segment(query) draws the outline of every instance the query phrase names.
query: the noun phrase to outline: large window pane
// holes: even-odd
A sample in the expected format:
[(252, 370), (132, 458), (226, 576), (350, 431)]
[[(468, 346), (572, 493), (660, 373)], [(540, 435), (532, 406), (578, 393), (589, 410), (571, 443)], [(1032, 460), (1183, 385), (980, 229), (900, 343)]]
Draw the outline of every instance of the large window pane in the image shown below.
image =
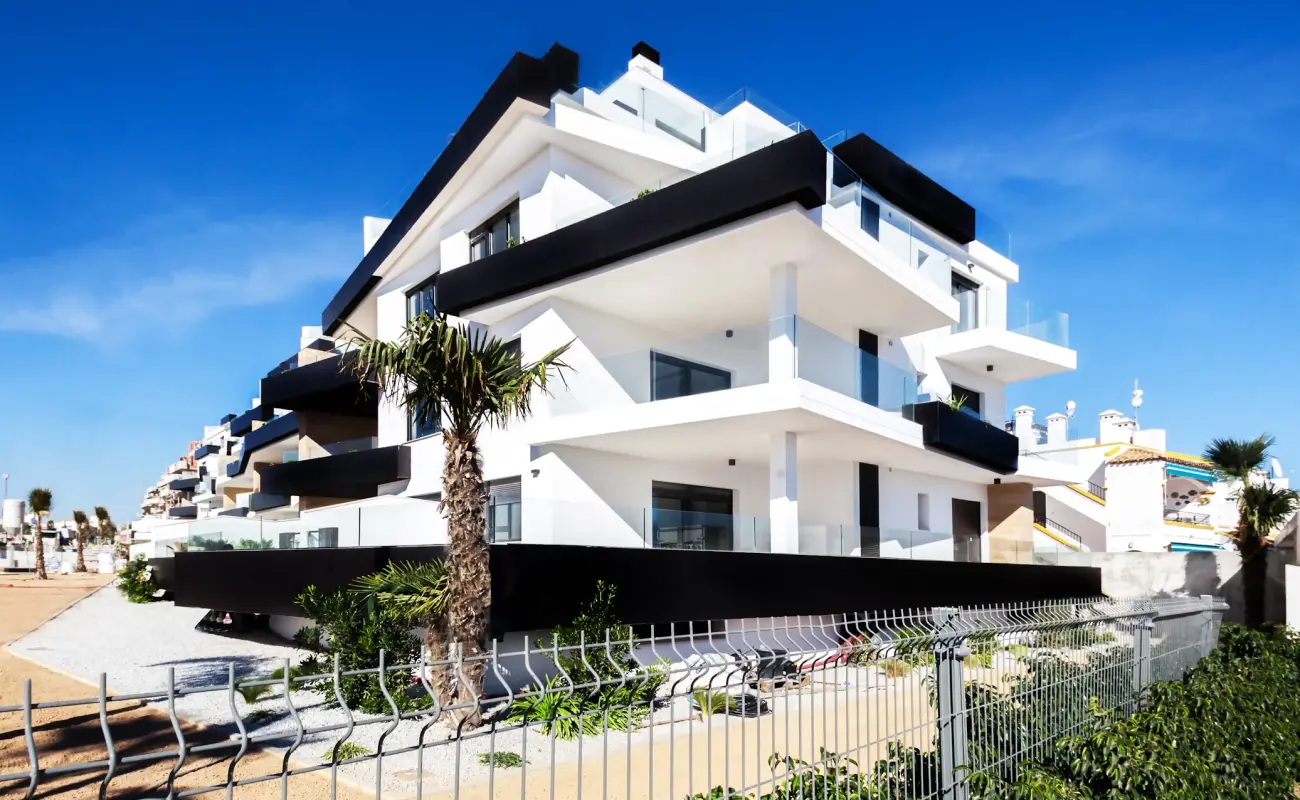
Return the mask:
[(658, 353), (652, 353), (652, 400), (661, 400), (722, 390), (731, 388), (731, 374), (727, 371)]
[(652, 514), (653, 546), (678, 549), (722, 550), (729, 551), (733, 549), (734, 518), (732, 514), (733, 494), (731, 490), (654, 481), (652, 488)]
[(958, 300), (960, 312), (959, 322), (952, 327), (953, 332), (960, 332), (974, 329), (979, 326), (978, 311), (978, 295), (979, 285), (973, 281), (956, 273), (952, 273), (951, 294)]

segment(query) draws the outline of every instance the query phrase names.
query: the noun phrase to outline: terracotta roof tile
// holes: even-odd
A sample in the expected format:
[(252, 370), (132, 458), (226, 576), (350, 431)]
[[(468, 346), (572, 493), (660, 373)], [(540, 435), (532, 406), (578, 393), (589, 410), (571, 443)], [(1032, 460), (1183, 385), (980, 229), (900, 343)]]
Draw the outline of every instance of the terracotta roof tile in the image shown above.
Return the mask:
[(1192, 468), (1213, 470), (1212, 464), (1206, 460), (1181, 454), (1169, 453), (1138, 446), (1134, 446), (1125, 449), (1121, 452), (1109, 458), (1108, 463), (1116, 464), (1146, 463), (1156, 461), (1162, 461)]

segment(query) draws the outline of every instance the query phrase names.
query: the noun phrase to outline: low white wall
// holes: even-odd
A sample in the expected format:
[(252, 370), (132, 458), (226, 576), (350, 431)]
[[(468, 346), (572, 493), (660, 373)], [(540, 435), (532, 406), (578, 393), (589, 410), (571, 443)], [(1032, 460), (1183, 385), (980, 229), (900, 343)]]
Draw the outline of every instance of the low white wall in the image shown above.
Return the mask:
[(1300, 631), (1300, 566), (1288, 564), (1284, 566), (1285, 598), (1285, 619), (1287, 626)]

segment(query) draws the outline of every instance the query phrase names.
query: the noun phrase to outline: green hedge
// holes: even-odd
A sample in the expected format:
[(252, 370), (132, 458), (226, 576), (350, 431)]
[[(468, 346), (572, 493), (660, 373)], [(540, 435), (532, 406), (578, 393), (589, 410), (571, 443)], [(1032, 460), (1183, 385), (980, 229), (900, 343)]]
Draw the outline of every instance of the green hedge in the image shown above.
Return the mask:
[(1218, 648), (1181, 682), (1153, 685), (1144, 711), (1122, 720), (1098, 711), (1092, 724), (1082, 734), (1061, 739), (1050, 762), (1025, 770), (1012, 786), (990, 787), (984, 798), (1159, 798), (1163, 800), (1206, 800), (1217, 798), (1292, 798), (1300, 776), (1300, 639), (1287, 630), (1259, 631), (1224, 625)]

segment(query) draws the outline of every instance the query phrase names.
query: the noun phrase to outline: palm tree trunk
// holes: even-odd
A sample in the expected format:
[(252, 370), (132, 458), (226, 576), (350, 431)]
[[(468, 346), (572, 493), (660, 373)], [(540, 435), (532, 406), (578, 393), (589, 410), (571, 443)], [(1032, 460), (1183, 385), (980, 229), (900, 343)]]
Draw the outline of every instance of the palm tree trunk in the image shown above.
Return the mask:
[(433, 615), (425, 623), (425, 647), (429, 664), (429, 680), (438, 704), (444, 708), (453, 703), (453, 674), (448, 664), (450, 650), (445, 617), (441, 615)]
[(86, 534), (87, 524), (82, 524), (77, 526), (77, 556), (75, 570), (77, 572), (87, 572), (86, 568), (84, 554), (87, 538)]
[(1255, 628), (1262, 626), (1265, 620), (1265, 613), (1267, 582), (1267, 552), (1260, 541), (1252, 539), (1242, 542), (1239, 551), (1242, 561), (1241, 568), (1244, 609), (1244, 621), (1247, 626)]
[(38, 522), (35, 533), (35, 567), (37, 579), (43, 580), (47, 579), (44, 556), (43, 533), (41, 527), (43, 520), (39, 513), (37, 518)]
[(457, 703), (466, 706), (460, 712), (466, 728), (476, 727), (481, 721), (476, 704), (481, 695), (485, 663), (481, 660), (486, 629), (486, 612), (491, 600), (489, 552), (485, 537), (484, 490), (481, 459), (475, 435), (458, 437), (444, 431), (445, 458), (443, 508), (448, 520), (449, 545), (447, 555), (449, 593), (446, 617), (448, 636), (459, 648), (460, 663), (456, 667)]

